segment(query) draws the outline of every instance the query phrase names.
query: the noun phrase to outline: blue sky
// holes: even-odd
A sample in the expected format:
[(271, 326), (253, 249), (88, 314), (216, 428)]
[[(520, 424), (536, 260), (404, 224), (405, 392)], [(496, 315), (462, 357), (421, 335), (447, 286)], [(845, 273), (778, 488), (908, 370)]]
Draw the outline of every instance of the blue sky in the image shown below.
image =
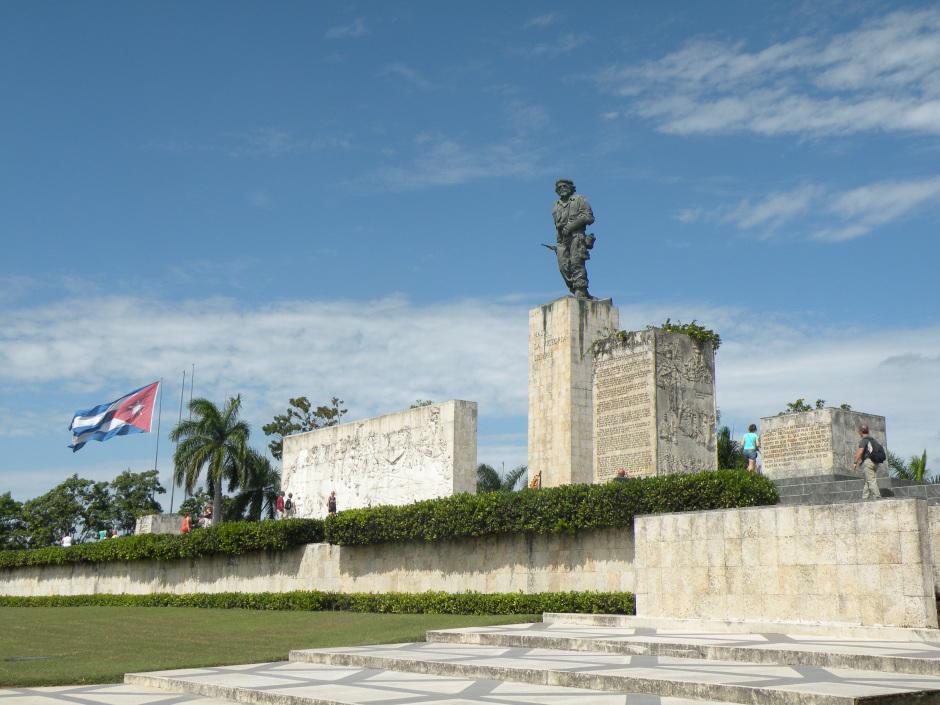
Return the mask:
[[(589, 268), (593, 294), (613, 297), (625, 328), (693, 317), (721, 332), (717, 398), (725, 421), (739, 427), (802, 396), (887, 415), (889, 445), (904, 456), (923, 450), (940, 459), (940, 332), (936, 276), (940, 170), (940, 4), (894, 2), (456, 3), (391, 2), (5, 3), (0, 10), (0, 238), (0, 489), (22, 499), (39, 494), (72, 473), (104, 479), (153, 466), (154, 436), (120, 438), (72, 453), (67, 449), (70, 414), (164, 377), (164, 433), (178, 412), (180, 375), (196, 363), (196, 396), (242, 395), (256, 446), (266, 445), (260, 428), (294, 396), (345, 398), (351, 419), (394, 411), (419, 398), (476, 400), (480, 406), (480, 460), (510, 466), (525, 461), (526, 311), (565, 293), (549, 252), (554, 179), (570, 176), (595, 207), (597, 243)], [(159, 469), (169, 474), (171, 445), (163, 438)]]

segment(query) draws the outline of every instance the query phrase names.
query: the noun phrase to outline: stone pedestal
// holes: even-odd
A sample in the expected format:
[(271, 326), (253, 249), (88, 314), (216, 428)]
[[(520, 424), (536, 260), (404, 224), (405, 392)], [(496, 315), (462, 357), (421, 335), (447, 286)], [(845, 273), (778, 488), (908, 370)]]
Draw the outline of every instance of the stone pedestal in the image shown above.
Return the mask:
[(593, 360), (591, 349), (593, 341), (618, 328), (620, 315), (611, 300), (583, 300), (568, 296), (529, 311), (528, 468), (530, 480), (541, 474), (541, 485), (547, 487), (575, 483), (593, 482), (592, 455), (593, 444), (592, 399), (592, 374)]
[(613, 478), (621, 468), (629, 478), (717, 469), (714, 351), (710, 343), (701, 344), (686, 335), (652, 328), (639, 332), (619, 333), (595, 345), (593, 389), (594, 413), (594, 482), (603, 482)]
[[(764, 474), (773, 479), (816, 476), (844, 476), (863, 477), (863, 472), (853, 470), (853, 459), (859, 443), (858, 427), (863, 424), (869, 426), (870, 434), (887, 449), (886, 426), (885, 417), (837, 408), (826, 408), (815, 410), (761, 418), (760, 436)], [(879, 476), (887, 476), (886, 462), (881, 468)]]

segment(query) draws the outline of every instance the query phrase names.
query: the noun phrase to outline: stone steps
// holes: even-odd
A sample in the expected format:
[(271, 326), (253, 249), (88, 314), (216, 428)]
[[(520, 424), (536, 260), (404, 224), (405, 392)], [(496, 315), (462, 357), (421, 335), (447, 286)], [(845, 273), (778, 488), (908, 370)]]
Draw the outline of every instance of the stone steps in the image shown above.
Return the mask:
[(940, 680), (934, 676), (905, 675), (856, 670), (664, 656), (630, 655), (551, 649), (420, 642), (394, 645), (305, 650), (291, 652), (291, 661), (351, 668), (373, 669), (466, 679), (484, 679), (510, 682), (580, 688), (596, 691), (631, 693), (759, 705), (844, 705), (901, 703), (940, 704)]
[[(786, 478), (775, 480), (781, 504), (825, 504), (861, 501), (864, 480), (847, 476), (818, 476), (816, 477)], [(917, 498), (926, 500), (930, 504), (940, 504), (940, 484), (919, 484), (908, 481), (891, 478), (880, 478), (878, 483), (883, 496), (902, 498)]]
[[(125, 683), (135, 687), (138, 692), (147, 689), (163, 696), (158, 698), (133, 700), (134, 705), (165, 705), (167, 692), (188, 694), (197, 697), (220, 699), (209, 701), (192, 701), (192, 705), (216, 705), (220, 701), (259, 705), (407, 705), (414, 702), (429, 705), (626, 705), (729, 705), (718, 701), (668, 697), (652, 700), (639, 695), (496, 680), (457, 678), (378, 669), (337, 667), (295, 662), (278, 662), (245, 666), (207, 668), (125, 675)], [(118, 700), (107, 700), (101, 705), (112, 705)], [(190, 701), (173, 699), (174, 703)]]
[[(737, 703), (752, 705), (940, 705), (940, 630), (862, 627), (850, 625), (803, 625), (811, 634), (783, 634), (784, 625), (757, 633), (755, 625), (723, 623), (725, 628), (707, 630), (691, 620), (652, 620), (614, 615), (546, 614), (542, 623), (430, 631), (427, 642), (292, 651), (288, 662), (127, 674), (124, 683), (151, 692), (170, 692), (192, 697), (221, 699), (248, 705), (520, 705), (726, 705)], [(159, 705), (156, 700), (141, 700), (133, 705)]]
[(940, 645), (916, 641), (868, 641), (773, 634), (735, 634), (680, 631), (675, 629), (622, 628), (535, 623), (430, 631), (426, 634), (428, 642), (521, 648), (551, 649), (637, 656), (662, 656), (711, 660), (861, 670), (891, 673), (940, 676)]

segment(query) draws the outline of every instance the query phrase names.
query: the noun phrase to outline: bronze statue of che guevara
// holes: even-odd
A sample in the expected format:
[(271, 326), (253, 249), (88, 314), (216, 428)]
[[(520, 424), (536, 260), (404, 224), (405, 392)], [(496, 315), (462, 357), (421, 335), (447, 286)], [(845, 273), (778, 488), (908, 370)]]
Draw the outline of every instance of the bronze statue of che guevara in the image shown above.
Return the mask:
[(590, 257), (589, 251), (594, 247), (595, 235), (586, 232), (586, 228), (594, 222), (593, 212), (586, 198), (577, 194), (573, 181), (566, 179), (559, 179), (554, 186), (559, 198), (553, 206), (552, 213), (557, 235), (556, 245), (544, 245), (556, 253), (559, 270), (564, 281), (570, 292), (579, 298), (588, 299), (594, 298), (588, 293), (588, 277), (585, 263)]

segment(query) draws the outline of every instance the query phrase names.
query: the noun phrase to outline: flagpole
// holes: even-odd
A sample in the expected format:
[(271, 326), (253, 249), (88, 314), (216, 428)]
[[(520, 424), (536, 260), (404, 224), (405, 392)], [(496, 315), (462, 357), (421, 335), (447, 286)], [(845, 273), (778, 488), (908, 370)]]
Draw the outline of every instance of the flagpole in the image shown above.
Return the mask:
[[(191, 420), (192, 413), (191, 406), (193, 398), (194, 381), (195, 373), (195, 364), (193, 361), (192, 366), (192, 370), (190, 380), (190, 407), (188, 417)], [(185, 497), (189, 499), (190, 493), (187, 488), (185, 491)]]
[[(186, 376), (185, 368), (182, 373), (182, 377), (180, 401), (178, 423), (181, 424), (183, 405)], [(172, 514), (173, 512), (175, 489), (176, 484), (175, 479), (175, 468), (171, 473), (171, 503), (169, 513)], [(178, 439), (174, 445), (178, 448)]]
[(156, 439), (155, 459), (154, 464), (154, 469), (156, 472), (158, 465), (159, 444), (160, 434), (160, 430), (162, 414), (162, 377), (158, 384), (158, 395), (159, 399), (158, 414), (158, 421)]

